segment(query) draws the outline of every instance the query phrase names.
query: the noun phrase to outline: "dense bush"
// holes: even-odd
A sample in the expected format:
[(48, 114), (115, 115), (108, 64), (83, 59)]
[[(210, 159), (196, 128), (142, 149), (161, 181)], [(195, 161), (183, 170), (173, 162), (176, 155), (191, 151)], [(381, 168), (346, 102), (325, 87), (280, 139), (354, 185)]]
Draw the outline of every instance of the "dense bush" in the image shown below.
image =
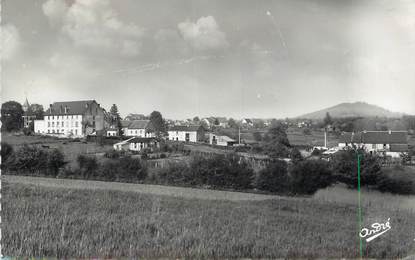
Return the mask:
[(7, 143), (2, 142), (1, 145), (1, 168), (4, 169), (9, 165), (9, 158), (11, 158), (13, 156), (14, 152), (14, 150), (12, 146)]
[(91, 157), (82, 154), (77, 157), (77, 161), (78, 163), (81, 176), (85, 178), (90, 178), (96, 175), (97, 173), (98, 163), (96, 158), (95, 157)]
[(288, 174), (287, 167), (287, 163), (282, 160), (275, 160), (269, 164), (266, 168), (262, 170), (257, 174), (255, 182), (255, 187), (260, 190), (268, 191), (273, 192), (287, 192), (289, 188), (289, 184), (290, 180)]
[(199, 156), (194, 156), (191, 160), (189, 164), (172, 162), (165, 168), (160, 170), (155, 178), (158, 183), (178, 185), (205, 186), (205, 185), (216, 188), (227, 188), (239, 190), (252, 188), (254, 173), (252, 168), (236, 154), (231, 154), (227, 155), (215, 155), (210, 158)]
[(24, 174), (30, 173), (35, 174), (44, 173), (47, 168), (48, 158), (48, 153), (46, 150), (38, 148), (37, 146), (33, 146), (25, 144), (21, 148), (16, 151), (14, 161), (11, 165), (10, 169), (19, 173), (26, 173)]
[(407, 195), (415, 193), (414, 187), (414, 183), (410, 180), (404, 178), (400, 178), (395, 176), (392, 177), (384, 173), (378, 174), (376, 187), (379, 191), (384, 192), (388, 192), (396, 194), (403, 194)]
[(300, 161), (294, 164), (290, 170), (291, 182), (291, 191), (297, 194), (313, 194), (319, 189), (325, 188), (331, 185), (335, 181), (332, 175), (332, 172), (330, 168), (329, 163), (323, 160), (307, 160), (305, 161)]
[[(25, 144), (13, 154), (9, 154), (7, 160), (7, 167), (10, 171), (18, 173), (29, 174), (36, 174), (56, 176), (61, 168), (66, 164), (63, 153), (59, 150), (56, 149), (46, 150), (38, 147)], [(10, 152), (9, 148), (7, 148)]]
[(49, 175), (57, 176), (59, 172), (60, 169), (66, 164), (63, 153), (60, 150), (54, 149), (53, 150), (49, 152), (48, 158), (47, 167), (49, 171)]
[(291, 148), (289, 156), (290, 158), (293, 162), (297, 162), (303, 160), (303, 157), (300, 151), (296, 148)]
[(105, 152), (104, 156), (107, 158), (114, 159), (116, 159), (120, 157), (123, 153), (121, 151), (117, 151), (117, 150), (112, 149), (110, 150)]
[[(350, 187), (357, 187), (358, 181), (358, 170), (357, 156), (356, 152), (352, 150), (346, 151), (340, 151), (335, 154), (332, 161), (332, 168), (336, 176), (337, 180), (346, 184)], [(381, 168), (380, 162), (378, 157), (359, 151), (359, 154), (361, 154), (361, 169), (360, 178), (362, 186), (376, 185), (377, 181), (377, 176), (380, 174)]]
[(253, 169), (249, 165), (234, 154), (228, 155), (216, 155), (210, 158), (208, 158), (197, 156), (193, 158), (190, 164), (190, 171), (193, 176), (193, 183), (201, 185), (208, 185), (214, 187), (240, 189), (248, 189), (252, 187), (252, 182), (254, 175)]
[(89, 179), (96, 179), (110, 181), (115, 181), (136, 182), (145, 179), (147, 176), (147, 168), (140, 159), (129, 156), (122, 156), (117, 158), (109, 159), (105, 160), (103, 163), (99, 163), (95, 157), (91, 157), (83, 155), (79, 155), (77, 159), (79, 169), (72, 170), (70, 174), (74, 177), (79, 177)]
[(169, 162), (167, 167), (160, 169), (156, 175), (154, 181), (157, 183), (161, 184), (180, 185), (185, 185), (189, 184), (191, 180), (189, 177), (190, 168), (189, 167), (186, 163), (182, 162)]

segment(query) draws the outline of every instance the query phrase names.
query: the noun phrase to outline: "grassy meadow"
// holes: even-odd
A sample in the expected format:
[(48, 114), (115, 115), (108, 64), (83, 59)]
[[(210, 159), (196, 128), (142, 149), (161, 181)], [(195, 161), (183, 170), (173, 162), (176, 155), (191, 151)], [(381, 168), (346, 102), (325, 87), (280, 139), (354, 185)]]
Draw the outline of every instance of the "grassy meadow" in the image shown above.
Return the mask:
[[(339, 257), (355, 258), (359, 256), (359, 241), (357, 234), (359, 228), (357, 220), (356, 193), (345, 189), (329, 188), (318, 193), (312, 198), (283, 198), (258, 201), (238, 201), (191, 199), (108, 190), (97, 190), (69, 188), (56, 188), (3, 182), (2, 193), (2, 243), (3, 255), (8, 256), (93, 257), (130, 257), (137, 256), (146, 257), (231, 258), (240, 257), (263, 258), (288, 257), (292, 258)], [(364, 245), (364, 257), (399, 258), (415, 253), (415, 209), (400, 203), (400, 197), (383, 194), (363, 195), (364, 200), (363, 207), (364, 227), (374, 222), (385, 222), (389, 217), (392, 229), (385, 234), (371, 242)]]

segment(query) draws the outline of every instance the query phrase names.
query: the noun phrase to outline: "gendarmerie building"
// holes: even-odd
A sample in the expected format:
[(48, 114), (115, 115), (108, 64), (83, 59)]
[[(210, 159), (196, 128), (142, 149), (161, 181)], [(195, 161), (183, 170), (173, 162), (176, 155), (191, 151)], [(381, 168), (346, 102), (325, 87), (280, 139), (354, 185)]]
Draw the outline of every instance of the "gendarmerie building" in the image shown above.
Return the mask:
[(50, 105), (48, 109), (45, 112), (43, 120), (35, 120), (34, 127), (35, 133), (40, 134), (67, 137), (82, 137), (102, 131), (109, 127), (109, 117), (107, 112), (94, 100), (88, 100), (84, 101), (72, 101), (56, 102)]

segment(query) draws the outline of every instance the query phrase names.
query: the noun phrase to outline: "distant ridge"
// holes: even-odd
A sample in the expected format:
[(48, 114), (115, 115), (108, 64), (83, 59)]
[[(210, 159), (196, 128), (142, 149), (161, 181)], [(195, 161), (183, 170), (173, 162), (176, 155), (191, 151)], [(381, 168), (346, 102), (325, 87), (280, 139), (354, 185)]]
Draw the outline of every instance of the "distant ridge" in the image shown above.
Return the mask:
[(352, 103), (343, 103), (324, 109), (320, 110), (310, 113), (299, 116), (298, 118), (315, 119), (323, 119), (328, 111), (331, 117), (341, 118), (350, 117), (385, 117), (389, 118), (402, 117), (403, 113), (396, 112), (392, 112), (379, 106), (370, 104), (363, 102), (356, 102)]

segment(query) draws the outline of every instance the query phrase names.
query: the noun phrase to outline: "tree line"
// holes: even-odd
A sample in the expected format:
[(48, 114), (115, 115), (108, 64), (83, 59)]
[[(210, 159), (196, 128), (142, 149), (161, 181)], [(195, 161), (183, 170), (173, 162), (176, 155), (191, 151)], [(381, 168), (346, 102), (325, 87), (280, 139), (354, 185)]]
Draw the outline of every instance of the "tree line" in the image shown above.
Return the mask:
[[(103, 159), (99, 160), (93, 156), (79, 155), (76, 160), (76, 165), (69, 166), (62, 152), (57, 149), (45, 149), (35, 145), (24, 145), (15, 151), (12, 146), (2, 142), (1, 152), (2, 160), (1, 168), (5, 174), (29, 175), (111, 181), (130, 182), (135, 183), (139, 182), (161, 184), (247, 191), (254, 190), (285, 195), (310, 195), (321, 189), (336, 183), (343, 183), (352, 188), (357, 188), (357, 167), (356, 152), (351, 150), (341, 151), (335, 154), (331, 161), (316, 159), (306, 160), (299, 155), (289, 162), (275, 158), (263, 169), (257, 172), (237, 154), (215, 155), (213, 157), (191, 156), (189, 160), (177, 162), (171, 162), (164, 168), (149, 173), (146, 160), (131, 156), (125, 153), (109, 154)], [(378, 156), (359, 151), (362, 156), (361, 173), (361, 186), (365, 186), (382, 191), (404, 194), (415, 194), (413, 181), (409, 179), (401, 179), (386, 173), (382, 170)]]

